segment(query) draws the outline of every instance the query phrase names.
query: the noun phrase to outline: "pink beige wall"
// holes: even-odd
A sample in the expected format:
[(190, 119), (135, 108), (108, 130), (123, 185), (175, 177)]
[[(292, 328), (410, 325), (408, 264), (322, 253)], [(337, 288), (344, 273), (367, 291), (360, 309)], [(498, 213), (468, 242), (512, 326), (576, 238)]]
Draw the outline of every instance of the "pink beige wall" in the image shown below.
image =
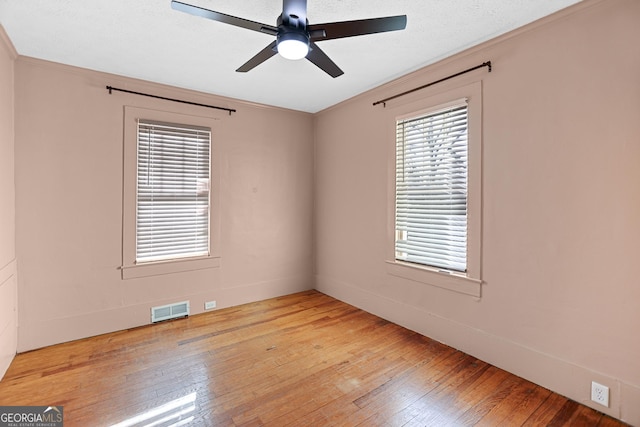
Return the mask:
[[(637, 274), (640, 257), (640, 42), (640, 2), (636, 0), (590, 1), (376, 89), (316, 115), (316, 285), (319, 290), (446, 343), (632, 424), (640, 425), (640, 281)], [(393, 128), (396, 115), (407, 108), (421, 109), (432, 96), (481, 79), (483, 88), (482, 296), (477, 298), (390, 275), (386, 264), (388, 208), (393, 201), (388, 175), (393, 166)], [(371, 103), (487, 61), (493, 61), (493, 73), (483, 69), (376, 107)], [(590, 390), (592, 379), (610, 387), (611, 409), (590, 404)]]
[[(192, 314), (203, 312), (205, 301), (215, 300), (220, 308), (268, 298), (312, 288), (312, 201), (313, 157), (312, 118), (310, 114), (254, 105), (19, 56), (15, 65), (15, 130), (16, 222), (19, 281), (19, 351), (150, 323), (150, 307), (189, 299)], [(127, 280), (121, 279), (123, 190), (123, 117), (125, 105), (219, 119), (213, 138), (218, 147), (220, 171), (220, 267)], [(108, 95), (107, 85), (174, 98), (238, 109), (235, 114), (116, 92)], [(3, 141), (3, 162), (12, 145)]]
[(1, 25), (0, 27), (0, 379), (3, 376), (16, 352), (17, 344), (17, 288), (15, 234), (15, 196), (14, 173), (14, 64), (17, 54)]

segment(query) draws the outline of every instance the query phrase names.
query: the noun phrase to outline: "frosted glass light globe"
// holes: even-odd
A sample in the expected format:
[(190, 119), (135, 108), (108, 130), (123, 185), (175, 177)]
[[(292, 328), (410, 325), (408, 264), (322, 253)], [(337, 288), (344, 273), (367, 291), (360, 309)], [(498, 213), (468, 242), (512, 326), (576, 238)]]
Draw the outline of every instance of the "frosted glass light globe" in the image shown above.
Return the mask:
[(308, 54), (309, 50), (308, 44), (300, 40), (294, 39), (286, 39), (280, 41), (277, 46), (278, 53), (283, 57), (287, 59), (294, 60), (302, 59)]

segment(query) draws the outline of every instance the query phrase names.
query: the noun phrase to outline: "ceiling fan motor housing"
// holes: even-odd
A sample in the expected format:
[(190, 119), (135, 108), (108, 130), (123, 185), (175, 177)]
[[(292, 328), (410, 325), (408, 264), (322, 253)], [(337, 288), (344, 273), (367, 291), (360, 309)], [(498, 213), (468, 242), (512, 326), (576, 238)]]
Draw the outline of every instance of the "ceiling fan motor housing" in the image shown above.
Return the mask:
[(282, 14), (278, 19), (278, 29), (276, 37), (277, 43), (277, 51), (283, 56), (288, 59), (302, 59), (308, 54), (310, 46), (310, 37), (306, 28), (308, 23), (306, 20), (304, 22), (295, 15), (283, 17)]

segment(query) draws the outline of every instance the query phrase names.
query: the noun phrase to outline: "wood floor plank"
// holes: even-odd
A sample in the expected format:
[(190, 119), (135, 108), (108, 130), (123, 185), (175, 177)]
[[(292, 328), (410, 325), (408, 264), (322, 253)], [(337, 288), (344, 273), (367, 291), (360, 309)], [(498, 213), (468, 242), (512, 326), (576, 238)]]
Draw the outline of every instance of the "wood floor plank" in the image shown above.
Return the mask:
[[(510, 399), (505, 400), (503, 407), (509, 406), (506, 416), (500, 421), (500, 425), (510, 426), (511, 425), (519, 426), (524, 424), (525, 422), (544, 401), (548, 398), (551, 393), (548, 389), (535, 385), (531, 388), (528, 384), (524, 386), (523, 395), (518, 398)], [(491, 425), (495, 418), (489, 418), (487, 425)]]
[(497, 389), (502, 383), (510, 378), (506, 372), (492, 366), (483, 364), (471, 364), (469, 368), (462, 371), (459, 379), (458, 374), (452, 376), (433, 393), (428, 394), (419, 402), (420, 406), (418, 411), (414, 411), (417, 415), (410, 420), (412, 425), (465, 425), (457, 420), (468, 411), (473, 409), (475, 405), (482, 403), (484, 398), (495, 397), (493, 390)]
[(167, 425), (179, 421), (191, 426), (405, 426), (482, 425), (486, 426), (595, 425), (617, 427), (624, 424), (465, 354), (316, 291), (308, 291), (185, 318), (53, 346), (17, 355), (0, 383), (0, 405), (64, 405), (65, 427), (129, 425)]

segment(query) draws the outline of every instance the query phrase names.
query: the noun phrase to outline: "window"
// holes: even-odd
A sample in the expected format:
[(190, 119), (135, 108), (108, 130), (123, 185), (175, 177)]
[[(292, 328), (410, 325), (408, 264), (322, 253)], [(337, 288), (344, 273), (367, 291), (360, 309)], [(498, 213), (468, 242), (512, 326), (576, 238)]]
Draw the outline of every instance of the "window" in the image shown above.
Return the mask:
[(219, 266), (218, 242), (219, 238), (219, 184), (214, 127), (218, 119), (130, 107), (125, 107), (123, 191), (123, 245), (122, 278), (126, 279), (215, 267)]
[(211, 130), (207, 128), (149, 121), (141, 119), (138, 121), (136, 231), (136, 263), (209, 255), (209, 187)]
[(468, 127), (466, 100), (459, 105), (448, 106), (444, 110), (397, 121), (396, 132), (396, 205), (395, 222), (396, 238), (395, 245), (396, 259), (466, 273), (467, 196), (467, 143)]
[(387, 272), (391, 275), (477, 297), (481, 296), (481, 251), (482, 117), (482, 83), (477, 82), (436, 94), (426, 99), (415, 99), (410, 103), (394, 106), (395, 142), (389, 163), (389, 190)]

